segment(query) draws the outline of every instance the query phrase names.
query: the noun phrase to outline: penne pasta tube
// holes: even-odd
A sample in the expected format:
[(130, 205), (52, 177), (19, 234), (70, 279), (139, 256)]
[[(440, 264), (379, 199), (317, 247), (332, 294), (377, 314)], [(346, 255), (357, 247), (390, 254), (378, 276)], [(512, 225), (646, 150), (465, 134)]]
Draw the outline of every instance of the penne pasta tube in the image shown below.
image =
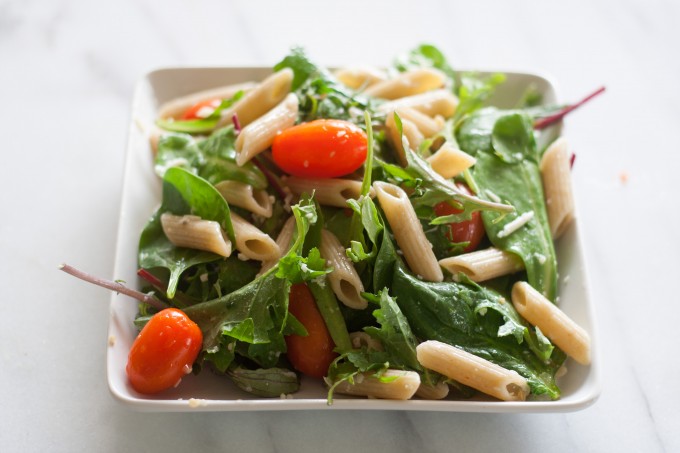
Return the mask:
[[(444, 124), (414, 109), (407, 107), (403, 107), (395, 110), (401, 119), (402, 121), (407, 120), (417, 127), (417, 128), (424, 137), (431, 137), (438, 133), (442, 128)], [(387, 116), (394, 116), (394, 111), (388, 113)]]
[(379, 111), (387, 113), (405, 107), (411, 108), (431, 117), (440, 116), (447, 118), (451, 117), (455, 112), (458, 105), (458, 100), (449, 89), (437, 89), (420, 94), (400, 98), (392, 101), (386, 102), (378, 107)]
[(575, 211), (572, 187), (570, 158), (566, 139), (560, 138), (548, 147), (540, 162), (540, 167), (549, 222), (553, 239), (557, 239), (568, 229), (575, 217)]
[(253, 213), (267, 218), (271, 217), (273, 211), (272, 200), (268, 193), (264, 190), (256, 190), (250, 185), (235, 181), (227, 180), (216, 183), (215, 187), (229, 204), (243, 208)]
[(410, 149), (418, 149), (425, 138), (418, 128), (411, 121), (401, 118), (403, 138), (401, 134), (400, 134), (393, 114), (388, 114), (385, 122), (386, 132), (386, 136), (388, 141), (395, 151), (397, 159), (402, 167), (406, 167), (408, 164), (404, 148), (403, 139), (407, 139), (406, 140)]
[(261, 261), (277, 259), (281, 256), (280, 249), (276, 242), (268, 235), (237, 214), (231, 212), (230, 215), (235, 237), (235, 248), (242, 254), (249, 259)]
[(177, 247), (184, 247), (199, 250), (208, 251), (226, 257), (230, 257), (232, 250), (232, 244), (222, 229), (219, 223), (215, 221), (205, 220), (197, 216), (187, 215), (179, 216), (168, 213), (163, 213), (160, 220), (163, 231), (170, 242)]
[(439, 282), (443, 280), (443, 274), (432, 248), (432, 244), (427, 240), (423, 228), (407, 195), (401, 188), (389, 183), (378, 181), (373, 184), (378, 199), (396, 240), (411, 270), (420, 278), (428, 281)]
[(472, 166), (476, 163), (476, 159), (463, 151), (455, 148), (448, 143), (444, 143), (434, 154), (427, 159), (434, 171), (446, 179), (453, 178)]
[(335, 235), (323, 228), (321, 236), (320, 251), (322, 258), (326, 260), (327, 265), (334, 270), (326, 276), (333, 291), (339, 300), (348, 307), (355, 309), (363, 309), (367, 307), (367, 301), (361, 295), (364, 290), (363, 284), (350, 259), (347, 257), (345, 249)]
[(236, 161), (239, 166), (243, 165), (258, 154), (267, 149), (272, 145), (274, 138), (284, 130), (289, 128), (294, 125), (297, 118), (298, 110), (298, 101), (297, 96), (293, 93), (289, 93), (280, 104), (242, 129), (237, 138), (235, 144), (235, 148), (238, 154)]
[(351, 67), (340, 69), (334, 72), (335, 77), (343, 84), (348, 87), (356, 90), (361, 88), (365, 88), (387, 79), (385, 72), (376, 68), (368, 67)]
[(445, 398), (448, 396), (450, 389), (448, 383), (441, 381), (434, 385), (425, 384), (422, 381), (415, 395), (424, 399), (433, 400), (437, 400)]
[(365, 347), (370, 351), (382, 351), (384, 350), (381, 342), (378, 340), (372, 337), (367, 333), (362, 331), (354, 332), (349, 334), (350, 340), (353, 348), (358, 349)]
[(517, 312), (531, 324), (537, 327), (547, 337), (568, 355), (581, 364), (586, 365), (590, 363), (590, 338), (586, 331), (578, 325), (561, 310), (526, 282), (516, 282), (512, 289), (512, 302)]
[(381, 376), (386, 379), (383, 381), (371, 374), (363, 373), (355, 376), (353, 384), (346, 381), (341, 382), (334, 390), (338, 393), (384, 399), (407, 400), (413, 397), (420, 384), (420, 376), (415, 371), (406, 371), (389, 369)]
[(443, 87), (446, 81), (446, 76), (439, 70), (432, 68), (419, 68), (404, 72), (391, 79), (376, 83), (366, 89), (363, 93), (369, 96), (391, 100), (423, 93), (432, 90)]
[(249, 91), (238, 101), (228, 109), (222, 112), (222, 117), (216, 128), (223, 127), (232, 123), (233, 116), (236, 115), (241, 126), (244, 127), (269, 111), (277, 105), (290, 93), (293, 79), (293, 71), (289, 68), (284, 68), (268, 77), (253, 89)]
[(232, 98), (238, 91), (247, 91), (258, 85), (252, 82), (235, 84), (214, 88), (198, 92), (177, 98), (165, 103), (159, 107), (158, 117), (164, 119), (170, 118), (179, 119), (183, 115), (186, 110), (200, 102), (218, 99), (220, 100)]
[(439, 265), (454, 276), (462, 272), (474, 282), (481, 282), (505, 275), (513, 274), (524, 269), (523, 261), (517, 256), (512, 253), (503, 251), (497, 248), (489, 247), (491, 248), (476, 251), (452, 257), (445, 258), (439, 261)]
[(258, 276), (263, 274), (276, 265), (281, 257), (287, 253), (290, 249), (295, 232), (296, 224), (294, 216), (291, 216), (286, 222), (279, 233), (276, 239), (276, 243), (279, 248), (280, 252), (279, 256), (262, 261), (262, 266)]
[[(346, 208), (348, 199), (358, 199), (361, 195), (361, 190), (362, 182), (348, 179), (332, 178), (310, 178), (288, 177), (283, 181), (295, 195), (301, 195), (305, 193), (310, 194), (314, 193), (314, 199), (322, 205)], [(368, 195), (372, 197), (376, 194), (372, 187)]]
[(422, 343), (416, 347), (417, 358), (423, 367), (433, 370), (461, 383), (494, 397), (506, 401), (521, 401), (525, 400), (530, 391), (527, 381), (515, 371), (506, 369), (473, 354), (468, 353), (462, 349), (437, 341), (430, 340)]

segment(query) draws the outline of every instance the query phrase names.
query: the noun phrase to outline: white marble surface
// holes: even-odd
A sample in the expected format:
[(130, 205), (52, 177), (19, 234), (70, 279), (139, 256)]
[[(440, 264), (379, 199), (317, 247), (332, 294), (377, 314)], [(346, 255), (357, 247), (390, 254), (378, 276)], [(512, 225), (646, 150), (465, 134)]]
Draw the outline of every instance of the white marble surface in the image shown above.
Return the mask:
[[(366, 451), (380, 447), (396, 452), (487, 451), (680, 451), (679, 335), (680, 301), (677, 289), (680, 215), (677, 179), (680, 155), (675, 135), (680, 124), (680, 2), (669, 0), (503, 2), (346, 1), (342, 2), (179, 1), (121, 0), (116, 2), (0, 0), (0, 117), (2, 172), (0, 183), (0, 451), (248, 451), (279, 452)], [(577, 413), (515, 415), (388, 412), (301, 412), (144, 414), (131, 411), (111, 399), (104, 378), (109, 294), (59, 273), (55, 266), (64, 260), (106, 277), (111, 274), (130, 101), (134, 82), (152, 67), (182, 65), (271, 65), (294, 43), (305, 45), (322, 63), (386, 63), (399, 52), (425, 40), (441, 46), (455, 66), (547, 71), (559, 82), (563, 100), (575, 99), (603, 83), (608, 93), (568, 119), (565, 129), (578, 155), (574, 172), (579, 210), (584, 228), (602, 362), (603, 395), (594, 406)]]

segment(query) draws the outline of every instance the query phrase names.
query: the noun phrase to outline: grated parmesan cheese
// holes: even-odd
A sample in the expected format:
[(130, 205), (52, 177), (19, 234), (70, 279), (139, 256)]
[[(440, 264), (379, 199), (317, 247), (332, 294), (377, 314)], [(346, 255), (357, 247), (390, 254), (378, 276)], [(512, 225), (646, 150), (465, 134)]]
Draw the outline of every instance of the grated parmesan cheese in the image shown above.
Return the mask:
[(197, 408), (203, 406), (207, 406), (207, 401), (204, 399), (189, 398), (188, 403), (189, 407), (193, 408)]

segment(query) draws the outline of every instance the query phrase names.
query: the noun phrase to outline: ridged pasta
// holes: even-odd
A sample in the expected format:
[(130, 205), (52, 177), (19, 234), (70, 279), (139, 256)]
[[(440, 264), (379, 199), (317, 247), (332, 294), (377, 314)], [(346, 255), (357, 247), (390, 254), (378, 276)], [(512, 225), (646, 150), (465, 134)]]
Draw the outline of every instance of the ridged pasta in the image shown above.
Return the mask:
[(375, 84), (367, 88), (363, 93), (370, 96), (391, 100), (423, 93), (432, 90), (443, 87), (446, 81), (446, 76), (439, 70), (432, 68), (417, 68), (401, 73), (395, 77)]
[(276, 265), (281, 257), (287, 253), (290, 249), (295, 232), (296, 224), (294, 216), (290, 216), (287, 220), (276, 238), (276, 243), (280, 250), (279, 256), (262, 261), (262, 266), (258, 275), (263, 274)]
[[(332, 179), (328, 178), (309, 178), (289, 177), (284, 180), (284, 183), (294, 194), (299, 195), (306, 193), (310, 195), (314, 192), (314, 199), (322, 205), (338, 207), (344, 208), (348, 207), (347, 202), (348, 199), (358, 199), (361, 195), (361, 190), (362, 182), (354, 180), (336, 178)], [(372, 187), (368, 195), (373, 197), (375, 192)]]
[(452, 257), (445, 258), (439, 261), (439, 265), (449, 272), (455, 277), (459, 273), (463, 273), (469, 277), (473, 282), (481, 282), (505, 275), (513, 274), (524, 269), (523, 261), (516, 255), (512, 253), (503, 251), (493, 247), (476, 251)]
[(241, 126), (244, 127), (269, 111), (277, 105), (290, 93), (293, 79), (293, 71), (289, 68), (285, 68), (267, 77), (258, 85), (247, 93), (238, 101), (228, 109), (222, 112), (222, 117), (217, 127), (222, 127), (231, 124), (233, 116), (236, 115)]
[(403, 138), (400, 134), (393, 114), (389, 114), (386, 118), (385, 124), (387, 140), (396, 152), (396, 156), (398, 161), (401, 166), (406, 167), (408, 163), (406, 157), (403, 140), (405, 138), (411, 150), (418, 150), (424, 139), (423, 135), (417, 127), (411, 121), (401, 118)]
[(420, 94), (405, 97), (384, 103), (378, 107), (379, 111), (387, 113), (405, 107), (411, 108), (431, 117), (440, 116), (448, 118), (454, 115), (458, 105), (458, 100), (449, 89), (437, 89)]
[(554, 239), (558, 238), (569, 228), (575, 217), (575, 211), (570, 168), (571, 168), (567, 142), (565, 138), (560, 138), (548, 147), (542, 158), (540, 165), (547, 211), (551, 232)]
[(251, 185), (235, 181), (227, 180), (215, 184), (215, 187), (229, 204), (240, 207), (260, 216), (268, 218), (271, 217), (273, 210), (271, 196), (264, 190), (256, 190)]
[(231, 242), (226, 235), (217, 221), (205, 220), (197, 216), (187, 215), (179, 216), (168, 213), (163, 213), (160, 220), (163, 231), (170, 242), (177, 247), (184, 247), (199, 250), (208, 251), (226, 257), (230, 257), (232, 250), (232, 246)]
[(378, 199), (396, 240), (411, 270), (421, 278), (428, 281), (438, 282), (443, 280), (443, 274), (432, 249), (432, 244), (427, 240), (421, 224), (407, 195), (401, 188), (392, 184), (378, 181), (373, 184)]
[(447, 397), (449, 393), (450, 389), (449, 385), (445, 381), (441, 381), (433, 385), (426, 384), (422, 382), (421, 383), (415, 395), (423, 399), (434, 400), (439, 400)]
[(232, 212), (230, 213), (235, 239), (235, 247), (239, 252), (249, 259), (261, 261), (277, 259), (281, 256), (280, 249), (276, 242), (268, 235), (237, 214)]
[(278, 134), (294, 125), (297, 118), (298, 110), (298, 101), (297, 97), (293, 92), (286, 96), (284, 100), (271, 110), (248, 125), (240, 132), (235, 143), (235, 148), (238, 154), (236, 160), (237, 164), (241, 166), (263, 151), (269, 148)]
[(418, 373), (411, 371), (406, 371), (389, 369), (381, 376), (386, 379), (383, 381), (371, 374), (363, 373), (355, 376), (353, 385), (345, 381), (341, 383), (335, 388), (335, 392), (344, 394), (370, 397), (384, 399), (407, 400), (413, 397), (420, 384), (420, 377)]
[(247, 92), (257, 85), (255, 82), (246, 82), (244, 83), (234, 84), (205, 90), (177, 98), (165, 103), (159, 107), (158, 113), (158, 117), (164, 119), (171, 118), (178, 119), (183, 115), (186, 110), (200, 102), (218, 99), (231, 99), (238, 91), (243, 91)]
[(348, 68), (343, 68), (334, 72), (335, 77), (344, 85), (356, 90), (358, 89), (365, 88), (387, 79), (385, 72), (376, 68), (368, 67), (352, 67)]
[(433, 370), (463, 384), (499, 399), (506, 401), (521, 401), (525, 400), (530, 391), (527, 381), (515, 371), (506, 369), (480, 357), (469, 353), (459, 348), (437, 341), (430, 340), (419, 344), (416, 348), (417, 359), (423, 367)]
[(326, 260), (326, 265), (334, 270), (326, 276), (333, 291), (338, 299), (347, 306), (354, 309), (363, 309), (367, 307), (367, 300), (360, 295), (364, 290), (363, 284), (352, 263), (347, 256), (345, 249), (335, 235), (323, 228), (321, 236), (320, 251), (322, 258)]
[(444, 143), (437, 151), (426, 160), (431, 164), (433, 170), (446, 179), (452, 178), (460, 174), (465, 170), (471, 167), (476, 163), (476, 159), (463, 151), (455, 148), (448, 143)]
[(417, 128), (424, 137), (431, 137), (438, 133), (442, 128), (444, 124), (414, 109), (407, 107), (402, 107), (386, 114), (393, 117), (395, 111), (399, 116), (403, 123), (406, 120), (410, 122), (417, 127)]
[(526, 282), (518, 282), (513, 285), (511, 297), (513, 304), (518, 313), (530, 323), (540, 329), (542, 333), (567, 354), (579, 363), (585, 365), (589, 365), (591, 357), (590, 338), (587, 332), (570, 318), (561, 310)]

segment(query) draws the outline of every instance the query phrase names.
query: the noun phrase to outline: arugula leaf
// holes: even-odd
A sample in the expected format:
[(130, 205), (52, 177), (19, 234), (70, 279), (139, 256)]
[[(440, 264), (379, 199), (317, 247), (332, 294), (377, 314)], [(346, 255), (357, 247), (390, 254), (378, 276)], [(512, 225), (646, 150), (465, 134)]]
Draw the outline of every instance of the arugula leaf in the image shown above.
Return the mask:
[(485, 106), (486, 102), (495, 91), (496, 87), (505, 82), (506, 78), (504, 74), (496, 73), (485, 78), (481, 78), (474, 74), (463, 74), (461, 77), (461, 82), (458, 88), (459, 105), (457, 107), (452, 121), (456, 124), (464, 117), (475, 112)]
[(554, 376), (566, 357), (562, 351), (555, 349), (547, 361), (537, 357), (529, 346), (524, 335), (514, 335), (518, 328), (514, 326), (505, 326), (508, 322), (518, 319), (516, 314), (510, 314), (513, 308), (496, 293), (482, 287), (453, 282), (434, 283), (424, 282), (406, 273), (401, 266), (397, 266), (394, 272), (391, 293), (398, 295), (396, 300), (399, 307), (408, 320), (413, 333), (421, 340), (437, 340), (456, 346), (508, 369), (514, 370), (527, 379), (533, 395), (547, 395), (554, 399), (559, 397), (560, 391), (555, 382)]
[(287, 369), (277, 368), (257, 369), (251, 370), (241, 367), (235, 367), (228, 370), (227, 374), (238, 387), (246, 392), (257, 396), (266, 397), (276, 397), (297, 392), (301, 383), (296, 373)]
[(176, 247), (168, 240), (163, 231), (160, 220), (161, 215), (167, 212), (177, 215), (197, 215), (203, 219), (217, 221), (233, 242), (234, 234), (229, 214), (229, 207), (225, 200), (210, 183), (186, 170), (179, 168), (171, 168), (165, 174), (163, 182), (163, 200), (160, 207), (145, 227), (140, 238), (138, 257), (139, 267), (148, 269), (159, 267), (169, 269), (170, 275), (167, 291), (167, 297), (172, 300), (176, 290), (180, 275), (187, 269), (195, 265), (221, 259), (219, 255), (211, 253)]
[(439, 69), (451, 79), (452, 83), (458, 84), (458, 75), (448, 63), (443, 53), (436, 47), (430, 44), (421, 44), (410, 51), (397, 57), (394, 63), (396, 69), (402, 72), (415, 68), (430, 67)]

